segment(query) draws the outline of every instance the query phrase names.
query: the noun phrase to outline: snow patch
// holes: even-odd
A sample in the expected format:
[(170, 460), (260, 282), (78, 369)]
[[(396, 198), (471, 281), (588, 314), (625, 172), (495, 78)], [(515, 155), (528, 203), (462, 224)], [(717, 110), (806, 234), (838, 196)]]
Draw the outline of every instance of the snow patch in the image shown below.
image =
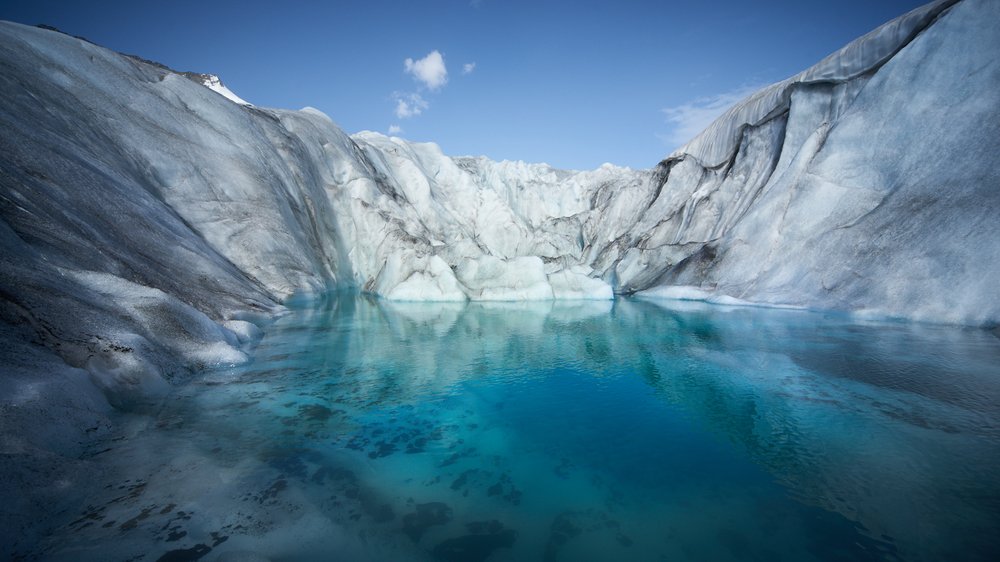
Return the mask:
[(219, 77), (214, 75), (206, 75), (202, 82), (202, 84), (217, 93), (223, 96), (231, 101), (240, 105), (253, 106), (232, 92), (229, 88), (224, 85)]

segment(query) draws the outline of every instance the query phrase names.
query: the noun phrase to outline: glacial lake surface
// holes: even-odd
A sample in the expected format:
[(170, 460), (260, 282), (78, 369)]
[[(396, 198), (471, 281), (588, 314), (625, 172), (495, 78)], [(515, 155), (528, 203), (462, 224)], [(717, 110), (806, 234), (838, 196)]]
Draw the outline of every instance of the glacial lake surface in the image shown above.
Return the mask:
[(95, 480), (80, 491), (79, 507), (54, 519), (52, 531), (31, 556), (49, 560), (211, 560), (474, 561), (1000, 560), (1000, 338), (985, 330), (893, 322), (866, 322), (845, 315), (645, 300), (511, 304), (405, 304), (343, 294), (300, 305), (270, 325), (248, 365), (201, 373), (147, 412), (122, 414), (123, 434), (92, 451)]

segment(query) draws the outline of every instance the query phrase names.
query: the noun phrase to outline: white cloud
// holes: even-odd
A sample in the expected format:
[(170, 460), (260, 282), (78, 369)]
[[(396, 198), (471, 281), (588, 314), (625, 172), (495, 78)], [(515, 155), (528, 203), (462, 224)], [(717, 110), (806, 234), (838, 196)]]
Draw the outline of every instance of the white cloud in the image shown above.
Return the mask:
[(422, 83), (430, 90), (437, 90), (447, 83), (447, 71), (443, 56), (439, 51), (435, 50), (423, 58), (415, 61), (408, 57), (404, 62), (404, 66), (405, 72), (411, 74), (417, 80)]
[(397, 92), (392, 95), (396, 103), (395, 114), (397, 118), (404, 119), (419, 115), (429, 107), (429, 103), (425, 100), (417, 93), (410, 93), (406, 94)]
[(462, 72), (463, 75), (467, 75), (471, 73), (475, 70), (476, 66), (476, 62), (472, 62), (470, 63), (466, 63), (463, 65)]
[(402, 128), (399, 126), (395, 124), (389, 126), (388, 131), (388, 135), (392, 136), (393, 135), (397, 135), (403, 132)]
[(718, 117), (735, 104), (752, 93), (760, 89), (759, 85), (741, 87), (737, 89), (711, 96), (702, 97), (677, 106), (661, 109), (666, 116), (666, 121), (673, 129), (668, 133), (660, 136), (665, 142), (676, 148), (681, 146), (691, 140), (705, 129)]

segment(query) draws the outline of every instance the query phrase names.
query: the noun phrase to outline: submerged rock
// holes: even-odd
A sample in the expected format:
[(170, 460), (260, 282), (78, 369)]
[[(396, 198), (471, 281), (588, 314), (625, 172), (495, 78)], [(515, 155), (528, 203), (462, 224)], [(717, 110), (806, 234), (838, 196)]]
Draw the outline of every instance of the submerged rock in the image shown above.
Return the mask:
[(415, 511), (404, 515), (403, 520), (403, 532), (413, 540), (413, 542), (418, 543), (428, 529), (432, 527), (446, 524), (452, 519), (453, 513), (451, 508), (442, 502), (428, 502), (430, 503), (417, 504)]

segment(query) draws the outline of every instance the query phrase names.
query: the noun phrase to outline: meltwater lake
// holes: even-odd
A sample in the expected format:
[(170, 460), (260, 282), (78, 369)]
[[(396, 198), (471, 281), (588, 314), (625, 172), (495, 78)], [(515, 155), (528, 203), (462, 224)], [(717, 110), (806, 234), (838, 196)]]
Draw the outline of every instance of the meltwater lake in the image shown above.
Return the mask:
[(49, 560), (295, 560), (392, 561), (998, 560), (1000, 551), (1000, 338), (984, 329), (860, 320), (847, 315), (622, 298), (613, 302), (501, 304), (403, 304), (344, 294), (300, 305), (270, 326), (248, 365), (202, 373), (147, 411), (122, 415), (123, 434), (91, 452), (97, 478), (32, 556)]

